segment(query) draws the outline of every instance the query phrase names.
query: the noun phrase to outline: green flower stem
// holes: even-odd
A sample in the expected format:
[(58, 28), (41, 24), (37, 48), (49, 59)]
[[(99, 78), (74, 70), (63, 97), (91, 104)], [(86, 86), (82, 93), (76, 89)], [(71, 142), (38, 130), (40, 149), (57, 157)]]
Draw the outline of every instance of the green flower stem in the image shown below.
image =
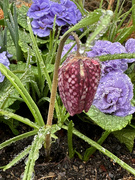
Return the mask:
[[(18, 115), (11, 112), (6, 111), (2, 109), (0, 109), (0, 115), (2, 115), (6, 117), (7, 119), (11, 118), (16, 119), (16, 120), (21, 122), (29, 126), (34, 128), (39, 129), (39, 126), (38, 126), (34, 123), (29, 120), (30, 119), (24, 118)], [(5, 120), (6, 122), (6, 119)]]
[[(83, 158), (84, 161), (88, 161), (90, 157), (96, 150), (96, 148), (95, 147), (91, 147), (87, 149), (84, 155), (84, 160)], [(102, 134), (101, 138), (96, 142), (100, 145), (102, 145), (103, 141), (104, 142), (111, 132), (106, 131)]]
[(96, 56), (96, 58), (99, 58), (101, 62), (102, 61), (110, 60), (121, 59), (128, 59), (135, 58), (135, 53), (123, 53), (121, 54), (116, 54), (112, 55), (110, 54), (108, 55)]
[(74, 152), (72, 138), (72, 134), (73, 124), (72, 120), (71, 120), (68, 125), (68, 147), (69, 157), (71, 160), (74, 156)]
[[(119, 159), (119, 158), (103, 147), (96, 142), (92, 140), (86, 136), (75, 129), (73, 129), (73, 134), (74, 134), (89, 144), (97, 149), (104, 154), (109, 157), (115, 162), (119, 164), (122, 168), (126, 169), (126, 170), (134, 175), (135, 175), (135, 169), (134, 169), (123, 161)], [(68, 127), (64, 125), (61, 127), (66, 130), (68, 130)]]
[(16, 89), (22, 97), (25, 102), (29, 108), (38, 125), (43, 126), (45, 125), (43, 119), (39, 110), (37, 106), (31, 97), (28, 92), (23, 85), (19, 78), (15, 75), (1, 63), (0, 64), (0, 70), (7, 78)]
[[(53, 76), (53, 80), (51, 92), (51, 96), (50, 100), (49, 109), (47, 120), (47, 126), (52, 126), (52, 122), (54, 110), (56, 95), (57, 91), (58, 79), (58, 71), (60, 63), (62, 51), (64, 46), (65, 41), (66, 41), (69, 36), (69, 35), (73, 35), (77, 43), (78, 48), (77, 49), (77, 55), (79, 55), (79, 49), (80, 45), (77, 35), (74, 35), (76, 34), (72, 32), (62, 37), (62, 38), (59, 45), (56, 58), (55, 63), (55, 67)], [(47, 134), (45, 144), (46, 142), (46, 157), (49, 157), (50, 155), (51, 139), (51, 138), (50, 134)]]
[[(70, 34), (66, 35), (63, 39), (62, 38), (59, 45), (57, 54), (55, 63), (55, 67), (53, 76), (53, 80), (51, 92), (51, 96), (50, 100), (49, 109), (47, 120), (47, 126), (52, 126), (52, 122), (54, 110), (56, 95), (57, 91), (58, 79), (58, 71), (60, 63), (62, 51), (64, 46), (64, 44), (69, 35)], [(48, 134), (47, 133), (45, 142), (46, 146), (45, 144), (46, 148), (46, 157), (48, 158), (50, 156), (51, 140), (51, 136), (52, 135)]]

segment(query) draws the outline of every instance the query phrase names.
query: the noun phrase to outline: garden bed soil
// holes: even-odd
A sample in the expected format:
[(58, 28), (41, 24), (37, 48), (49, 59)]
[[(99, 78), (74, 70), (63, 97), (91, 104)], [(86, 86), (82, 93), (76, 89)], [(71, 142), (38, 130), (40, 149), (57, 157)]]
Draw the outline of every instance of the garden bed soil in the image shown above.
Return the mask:
[[(87, 162), (80, 160), (76, 154), (74, 158), (69, 159), (68, 154), (67, 133), (65, 130), (61, 130), (57, 133), (58, 139), (52, 144), (51, 153), (51, 161), (46, 163), (45, 159), (45, 155), (44, 148), (41, 149), (39, 159), (37, 160), (35, 165), (34, 180), (134, 180), (135, 177), (128, 172), (122, 168), (116, 163), (109, 158), (98, 151), (93, 154)], [(122, 160), (134, 168), (135, 168), (135, 146), (131, 154), (124, 144), (120, 144), (120, 142), (111, 134), (106, 140), (103, 144), (103, 146), (114, 154)], [(32, 142), (33, 137), (29, 137), (29, 138), (21, 140), (1, 150), (0, 151), (0, 166), (3, 166), (7, 164), (19, 153)], [(76, 120), (73, 120), (76, 128), (86, 135), (94, 140), (99, 139), (103, 131), (97, 126), (87, 123), (83, 122), (75, 117)], [(27, 157), (16, 165), (9, 169), (5, 171), (0, 170), (0, 180), (20, 180), (23, 176), (24, 168)], [(74, 135), (73, 138), (73, 145), (76, 150), (83, 155), (85, 151), (89, 146), (89, 145)], [(4, 142), (7, 138), (8, 139), (14, 136), (11, 131), (5, 124), (1, 124), (0, 129), (0, 142)], [(30, 129), (22, 124), (19, 124), (18, 130), (22, 133), (29, 131)]]

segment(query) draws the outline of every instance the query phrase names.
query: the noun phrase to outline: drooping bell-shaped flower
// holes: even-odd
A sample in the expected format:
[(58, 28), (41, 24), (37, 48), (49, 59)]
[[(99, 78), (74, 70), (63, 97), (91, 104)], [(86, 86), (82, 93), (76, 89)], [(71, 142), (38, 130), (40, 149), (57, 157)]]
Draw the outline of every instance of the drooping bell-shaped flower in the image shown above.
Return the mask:
[(81, 113), (83, 110), (87, 113), (89, 109), (92, 104), (99, 82), (101, 74), (101, 67), (100, 63), (97, 59), (85, 57), (80, 56), (70, 55), (61, 66), (59, 69), (58, 79), (58, 83), (60, 96), (64, 105), (71, 116)]

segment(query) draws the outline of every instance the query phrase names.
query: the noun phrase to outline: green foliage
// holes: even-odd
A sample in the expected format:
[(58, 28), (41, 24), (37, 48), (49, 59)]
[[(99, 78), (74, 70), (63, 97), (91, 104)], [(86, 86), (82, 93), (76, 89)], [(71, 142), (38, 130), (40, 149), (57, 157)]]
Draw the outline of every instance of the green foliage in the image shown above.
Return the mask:
[[(19, 37), (20, 35), (19, 42), (19, 46), (20, 46), (23, 53), (23, 55), (25, 58), (26, 60), (29, 52), (29, 55), (32, 57), (31, 62), (31, 63), (35, 63), (36, 61), (36, 56), (34, 51), (32, 47), (32, 42), (29, 32), (28, 32), (23, 29), (19, 29)], [(42, 46), (42, 45), (46, 46), (45, 43), (46, 45), (49, 41), (50, 40), (46, 40), (36, 37), (36, 41), (38, 45), (38, 46)]]
[[(1, 83), (0, 84), (0, 108), (5, 109), (9, 108), (14, 102), (20, 98), (20, 96), (18, 92), (10, 82), (9, 80), (5, 78), (5, 80)], [(20, 62), (16, 64), (11, 64), (10, 66), (10, 70), (19, 78), (24, 86), (27, 87), (27, 83), (30, 82), (35, 79), (35, 74), (33, 70), (31, 69), (33, 68), (26, 68), (26, 64), (21, 62)]]
[[(135, 170), (130, 166), (121, 160), (116, 156), (100, 145), (94, 141), (83, 134), (74, 128), (73, 129), (72, 133), (86, 142), (90, 145), (97, 149), (101, 152), (106, 155), (115, 162), (118, 163), (118, 164), (129, 172), (133, 174), (134, 176), (135, 174)], [(68, 128), (67, 126), (63, 125), (62, 128), (67, 130)]]
[(113, 132), (114, 136), (122, 143), (124, 143), (131, 153), (134, 145), (135, 133), (135, 129), (129, 126), (126, 126), (128, 127), (121, 129), (123, 130)]
[[(86, 15), (79, 23), (68, 29), (64, 35), (60, 38), (60, 29), (57, 31), (56, 24), (56, 16), (54, 19), (54, 25), (49, 37), (41, 38), (34, 36), (30, 23), (32, 21), (27, 16), (28, 7), (24, 6), (18, 9), (13, 4), (9, 5), (8, 0), (4, 0), (0, 5), (4, 11), (5, 18), (0, 24), (5, 26), (5, 30), (2, 30), (0, 34), (0, 46), (2, 46), (1, 51), (7, 49), (9, 53), (13, 55), (13, 59), (17, 60), (14, 65), (11, 60), (10, 70), (0, 63), (0, 71), (6, 76), (4, 81), (0, 85), (0, 122), (3, 122), (8, 125), (16, 136), (0, 144), (0, 149), (20, 140), (34, 135), (33, 141), (31, 145), (27, 147), (20, 153), (7, 165), (0, 168), (8, 169), (27, 156), (28, 156), (24, 173), (23, 180), (30, 180), (34, 169), (35, 161), (38, 159), (39, 151), (43, 145), (47, 134), (49, 134), (55, 139), (57, 139), (55, 133), (62, 128), (67, 130), (68, 134), (69, 157), (72, 158), (75, 153), (82, 159), (86, 161), (89, 159), (90, 155), (94, 153), (97, 149), (109, 157), (131, 173), (135, 175), (135, 170), (108, 151), (108, 150), (101, 146), (104, 141), (111, 132), (119, 139), (121, 143), (125, 143), (128, 149), (132, 151), (135, 136), (134, 127), (130, 127), (127, 125), (133, 126), (131, 123), (132, 115), (125, 117), (114, 116), (102, 113), (96, 107), (92, 106), (86, 115), (87, 115), (89, 121), (101, 127), (105, 132), (97, 142), (93, 141), (78, 131), (73, 126), (73, 121), (67, 122), (70, 115), (66, 111), (65, 107), (63, 106), (58, 93), (56, 99), (54, 116), (56, 124), (51, 126), (45, 125), (40, 109), (41, 105), (44, 107), (44, 101), (50, 102), (50, 98), (48, 96), (52, 88), (52, 77), (54, 70), (54, 66), (58, 47), (60, 42), (69, 35), (70, 32), (75, 31), (81, 28), (84, 28), (84, 32), (80, 34), (80, 39), (85, 36), (86, 40), (86, 47), (92, 44), (96, 39), (106, 39), (113, 42), (118, 41), (123, 43), (129, 35), (133, 32), (135, 24), (135, 0), (132, 1), (132, 7), (130, 10), (123, 14), (122, 10), (123, 2), (121, 6), (119, 6), (120, 0), (118, 1), (114, 12), (102, 10), (103, 0), (101, 1), (99, 9), (89, 13), (84, 10), (82, 5), (82, 1), (77, 1), (76, 3), (81, 12)], [(86, 150), (84, 157), (73, 148), (72, 136), (75, 135), (87, 142), (91, 147)], [(21, 102), (25, 102), (34, 117), (34, 121), (16, 114), (15, 113)], [(104, 56), (99, 57), (101, 61), (112, 59), (135, 58), (135, 54), (114, 54), (116, 55)], [(23, 123), (29, 126), (33, 130), (20, 135), (16, 128), (19, 122)], [(134, 84), (134, 65), (132, 64), (126, 72)], [(132, 15), (133, 25), (129, 27), (127, 22), (126, 28), (122, 26), (124, 22), (132, 11)], [(60, 61), (62, 62), (64, 58)]]
[[(123, 8), (124, 2), (125, 0), (121, 2), (120, 1), (121, 0), (118, 0), (117, 3), (116, 8), (114, 12), (114, 16), (110, 25), (109, 28), (107, 35), (107, 39), (112, 42), (117, 42), (117, 41), (121, 43), (123, 43), (131, 34), (134, 30), (133, 26), (128, 27), (130, 21), (132, 20), (130, 18), (128, 22), (128, 23), (124, 24), (125, 20), (133, 10), (133, 5), (130, 10), (124, 13), (123, 12)], [(121, 3), (121, 6), (120, 4)]]
[(44, 125), (44, 122), (40, 112), (38, 108), (35, 103), (26, 89), (23, 84), (17, 76), (9, 70), (2, 64), (0, 62), (0, 70), (7, 78), (9, 80), (19, 93), (27, 105), (33, 115), (35, 119), (35, 121), (41, 125)]
[(117, 116), (109, 115), (103, 113), (98, 109), (94, 106), (91, 106), (90, 110), (86, 113), (84, 114), (87, 114), (90, 119), (91, 120), (103, 129), (109, 132), (111, 132), (115, 131), (120, 130), (125, 127), (131, 122), (132, 116), (132, 115), (127, 116), (125, 117), (121, 117)]
[(40, 129), (39, 130), (37, 136), (36, 134), (33, 141), (31, 147), (29, 154), (28, 159), (26, 163), (25, 169), (23, 177), (23, 180), (31, 180), (32, 178), (33, 173), (34, 169), (35, 161), (38, 159), (39, 155), (39, 151), (42, 147), (42, 146), (44, 143), (45, 138), (46, 134), (51, 130), (48, 128), (44, 128), (44, 127)]
[(81, 28), (86, 27), (95, 23), (98, 22), (99, 18), (100, 18), (104, 11), (101, 10), (103, 9), (98, 9), (93, 12), (89, 13), (86, 17), (81, 20), (75, 25), (72, 27), (67, 31), (66, 32), (64, 35), (64, 37), (69, 33), (73, 31), (75, 31)]
[[(84, 161), (88, 161), (90, 157), (96, 150), (96, 148), (92, 146), (92, 147), (86, 149), (83, 159)], [(107, 131), (106, 131), (102, 134), (101, 138), (96, 142), (100, 145), (102, 145), (102, 144), (106, 139), (109, 135), (111, 133)]]
[(18, 43), (19, 39), (19, 30), (18, 26), (17, 19), (16, 7), (14, 5), (13, 8), (13, 14), (10, 9), (8, 12), (8, 17), (10, 17), (5, 20), (6, 22), (6, 24), (10, 32), (10, 34), (14, 43), (16, 50), (16, 56), (18, 61), (23, 60), (22, 52), (20, 47)]
[(10, 168), (14, 165), (16, 164), (25, 158), (25, 155), (26, 157), (29, 152), (31, 148), (31, 146), (29, 146), (25, 148), (25, 150), (20, 153), (7, 165), (5, 165), (3, 170), (5, 171), (6, 170)]
[(17, 131), (17, 126), (20, 124), (18, 122), (11, 118), (6, 118), (8, 117), (4, 115), (2, 118), (0, 115), (0, 123), (3, 123), (8, 125), (14, 135), (18, 135), (19, 133), (18, 129)]
[(19, 25), (23, 28), (27, 30), (28, 30), (27, 19), (27, 13), (29, 8), (28, 7), (23, 5), (22, 7), (21, 5), (21, 7), (17, 9), (18, 16), (17, 20)]
[(69, 155), (70, 159), (74, 157), (74, 153), (72, 139), (72, 133), (73, 127), (73, 123), (71, 120), (68, 125), (68, 145)]
[(7, 28), (5, 28), (2, 32), (2, 28), (0, 28), (0, 48), (1, 46), (0, 52), (7, 51)]
[(108, 29), (108, 28), (113, 16), (113, 12), (110, 10), (105, 11), (105, 10), (103, 11), (102, 9), (102, 13), (103, 13), (99, 20), (95, 29), (93, 33), (89, 35), (91, 36), (87, 38), (86, 44), (86, 48), (88, 48), (93, 44), (94, 44), (95, 41), (99, 39), (105, 34)]

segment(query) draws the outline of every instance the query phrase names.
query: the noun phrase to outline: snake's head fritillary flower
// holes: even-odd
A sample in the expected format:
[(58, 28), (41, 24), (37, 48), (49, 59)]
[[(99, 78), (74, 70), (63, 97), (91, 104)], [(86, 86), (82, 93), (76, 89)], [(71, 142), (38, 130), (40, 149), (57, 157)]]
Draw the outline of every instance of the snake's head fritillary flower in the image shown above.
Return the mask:
[(97, 59), (85, 57), (80, 57), (73, 55), (69, 55), (65, 61), (59, 69), (58, 80), (58, 84), (59, 88), (60, 96), (64, 105), (71, 116), (81, 113), (83, 110), (87, 113), (93, 101), (99, 82), (101, 75), (101, 67), (100, 63)]

